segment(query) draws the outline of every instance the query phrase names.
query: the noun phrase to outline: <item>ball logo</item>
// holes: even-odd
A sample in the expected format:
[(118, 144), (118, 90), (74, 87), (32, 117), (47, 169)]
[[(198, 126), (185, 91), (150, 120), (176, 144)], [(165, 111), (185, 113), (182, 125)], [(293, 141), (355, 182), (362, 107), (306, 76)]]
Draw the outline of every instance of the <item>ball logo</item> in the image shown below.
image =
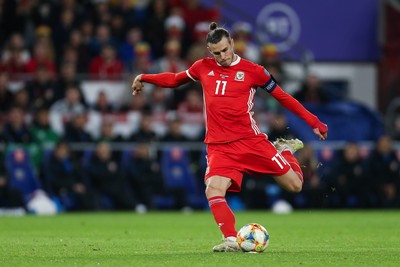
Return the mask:
[(261, 10), (256, 19), (257, 35), (258, 38), (261, 43), (273, 43), (280, 52), (288, 51), (298, 42), (301, 30), (299, 17), (293, 9), (289, 5), (282, 3), (273, 3), (267, 5)]

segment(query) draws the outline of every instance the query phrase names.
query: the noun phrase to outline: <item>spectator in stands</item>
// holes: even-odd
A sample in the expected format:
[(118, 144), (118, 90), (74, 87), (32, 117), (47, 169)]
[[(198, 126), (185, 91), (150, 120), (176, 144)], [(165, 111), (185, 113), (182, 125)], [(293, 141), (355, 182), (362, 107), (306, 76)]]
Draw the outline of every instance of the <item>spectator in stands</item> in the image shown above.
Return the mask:
[(329, 102), (329, 98), (324, 90), (324, 89), (321, 84), (321, 82), (318, 76), (312, 73), (308, 74), (304, 82), (299, 90), (295, 92), (293, 96), (300, 102), (316, 104), (323, 104)]
[(26, 48), (24, 36), (20, 33), (16, 32), (11, 35), (9, 39), (3, 48), (3, 52), (1, 54), (1, 60), (2, 62), (6, 62), (11, 58), (14, 51), (19, 51), (21, 56), (21, 62), (26, 63), (30, 58), (30, 53), (28, 49)]
[(152, 65), (151, 50), (151, 48), (149, 44), (145, 42), (142, 42), (135, 45), (135, 58), (133, 62), (132, 63), (132, 69), (134, 73), (138, 73), (142, 72), (145, 73), (149, 73)]
[(141, 119), (140, 123), (139, 130), (130, 136), (127, 140), (127, 141), (136, 142), (154, 142), (158, 140), (158, 138), (154, 130), (153, 129), (153, 124), (152, 126), (153, 120), (152, 115), (148, 113), (143, 113)]
[(360, 154), (360, 148), (358, 144), (353, 142), (349, 142), (345, 146), (343, 150), (337, 157), (332, 168), (331, 174), (333, 180), (331, 186), (334, 190), (334, 192), (338, 197), (338, 208), (345, 208), (352, 207), (365, 208), (368, 204), (368, 194), (369, 189), (368, 180), (366, 176), (367, 174), (365, 170), (365, 163)]
[[(83, 20), (79, 26), (79, 31), (81, 32), (82, 36), (82, 43), (86, 45), (88, 48), (89, 50), (90, 43), (94, 37), (95, 33), (95, 25), (93, 21), (88, 18), (87, 18)], [(92, 54), (88, 52), (88, 56), (92, 56)]]
[(54, 59), (55, 56), (54, 53), (52, 41), (50, 35), (52, 30), (48, 27), (43, 26), (38, 28), (36, 31), (36, 41), (34, 47), (33, 55), (29, 61), (25, 64), (25, 69), (28, 74), (34, 74), (39, 67), (43, 67), (47, 68), (48, 72), (54, 77), (56, 73), (56, 65)]
[(68, 142), (75, 143), (80, 143), (91, 142), (94, 140), (93, 139), (89, 133), (85, 128), (87, 120), (86, 119), (86, 113), (74, 113), (70, 121), (65, 124), (65, 127), (64, 140)]
[(25, 64), (29, 61), (31, 56), (29, 51), (25, 45), (25, 41), (23, 38), (22, 34), (18, 33), (13, 33), (10, 37), (8, 41), (3, 49), (3, 53), (1, 55), (0, 68), (0, 72), (3, 73), (3, 72), (8, 73), (11, 78), (17, 78), (18, 75), (25, 72)]
[(184, 212), (192, 210), (188, 205), (185, 188), (166, 188), (164, 182), (160, 168), (160, 164), (151, 154), (149, 145), (146, 143), (142, 143), (133, 150), (133, 160), (128, 164), (126, 169), (130, 184), (132, 188), (137, 194), (138, 200), (148, 208), (152, 209), (155, 208), (153, 201), (153, 196), (157, 196), (172, 197), (174, 200), (174, 205), (172, 208), (176, 210), (181, 210)]
[(164, 48), (164, 52), (165, 52), (164, 56), (157, 60), (152, 63), (151, 69), (151, 73), (168, 72), (180, 72), (186, 70), (188, 67), (186, 63), (181, 58), (181, 46), (180, 42), (174, 39), (170, 39), (165, 43)]
[(146, 210), (155, 208), (153, 201), (153, 197), (157, 194), (164, 194), (164, 189), (163, 180), (160, 171), (160, 167), (158, 162), (155, 158), (151, 156), (149, 144), (145, 143), (141, 143), (131, 151), (132, 155), (132, 159), (130, 159), (129, 164), (126, 164), (126, 171), (128, 180), (133, 191), (137, 197), (139, 203), (145, 205)]
[(136, 55), (135, 54), (135, 46), (140, 43), (143, 42), (143, 36), (141, 28), (137, 27), (133, 27), (129, 29), (128, 30), (126, 34), (126, 40), (119, 46), (118, 53), (119, 57), (123, 62), (126, 70), (132, 71), (132, 63), (135, 59)]
[(160, 139), (161, 142), (184, 142), (191, 141), (184, 135), (183, 135), (181, 127), (182, 127), (182, 123), (181, 120), (177, 119), (176, 119), (169, 121), (167, 134)]
[(291, 130), (288, 124), (287, 119), (284, 113), (276, 113), (272, 118), (272, 120), (270, 124), (270, 128), (268, 132), (268, 139), (272, 141), (273, 141), (279, 138), (291, 139), (295, 138), (295, 136)]
[(192, 64), (196, 61), (203, 58), (208, 57), (210, 55), (208, 49), (207, 51), (206, 38), (208, 31), (208, 22), (200, 22), (195, 25), (194, 34), (194, 38), (189, 48), (186, 56), (186, 60), (188, 64)]
[(59, 137), (55, 130), (51, 128), (49, 118), (49, 112), (48, 108), (44, 107), (41, 107), (35, 112), (31, 130), (33, 139), (34, 141), (42, 146), (43, 145), (53, 145), (57, 143), (59, 139)]
[(393, 147), (391, 136), (384, 135), (379, 138), (376, 144), (376, 146), (368, 158), (367, 171), (368, 176), (371, 183), (370, 192), (379, 197), (379, 202), (372, 204), (376, 204), (380, 207), (399, 207), (399, 192), (400, 178), (399, 174), (400, 168), (400, 164)]
[(25, 121), (24, 112), (21, 108), (13, 106), (9, 111), (8, 118), (3, 131), (4, 136), (6, 143), (10, 144), (11, 143), (27, 144), (32, 143), (33, 139), (29, 125)]
[(20, 191), (15, 189), (10, 186), (8, 182), (8, 178), (6, 169), (4, 165), (4, 159), (2, 159), (0, 165), (0, 208), (14, 208), (25, 207), (25, 205), (23, 197)]
[[(197, 23), (202, 22), (219, 21), (219, 11), (215, 8), (208, 8), (202, 5), (201, 1), (197, 0), (178, 0), (176, 1), (171, 1), (175, 3), (175, 7), (180, 9), (180, 13), (181, 12), (189, 32), (194, 33), (195, 29)], [(192, 36), (192, 40), (194, 40), (196, 36)]]
[[(76, 67), (74, 64), (67, 62), (63, 62), (60, 67), (60, 73), (59, 73), (57, 81), (56, 80), (55, 85), (54, 96), (55, 102), (64, 98), (68, 87), (71, 86), (75, 87), (80, 88), (80, 81), (77, 76), (77, 72)], [(84, 103), (83, 99), (82, 102)]]
[(142, 111), (151, 114), (152, 120), (152, 128), (157, 136), (161, 135), (165, 132), (166, 128), (166, 122), (171, 114), (172, 101), (168, 97), (165, 89), (158, 87), (154, 87), (151, 91), (147, 102), (143, 108), (142, 107)]
[(242, 58), (243, 58), (247, 59), (245, 53), (247, 49), (247, 45), (246, 42), (245, 42), (241, 40), (237, 41), (236, 40), (234, 46), (235, 50), (235, 53)]
[(260, 48), (261, 54), (260, 52), (261, 59), (260, 64), (269, 70), (271, 67), (275, 67), (279, 70), (278, 73), (284, 72), (283, 71), (282, 66), (282, 62), (280, 56), (281, 56), (277, 47), (273, 44), (265, 44)]
[(106, 24), (101, 24), (96, 27), (96, 34), (90, 40), (88, 44), (89, 49), (89, 53), (92, 58), (100, 55), (101, 53), (102, 48), (107, 45), (112, 45), (110, 46), (116, 47), (116, 42), (112, 36), (111, 35), (110, 29), (108, 25)]
[(96, 192), (102, 196), (106, 196), (111, 199), (112, 204), (114, 205), (115, 209), (123, 209), (131, 210), (135, 209), (137, 202), (131, 190), (130, 190), (119, 161), (113, 158), (109, 144), (105, 142), (101, 142), (96, 145), (95, 153), (92, 157), (88, 165), (88, 173), (90, 180), (90, 182)]
[(137, 98), (131, 98), (129, 103), (125, 106), (121, 108), (121, 111), (124, 112), (140, 112), (144, 110), (146, 106), (147, 109), (147, 100), (145, 95), (144, 94)]
[(60, 64), (67, 63), (74, 65), (76, 69), (80, 71), (82, 73), (86, 73), (87, 71), (87, 69), (83, 69), (83, 67), (81, 66), (79, 66), (79, 56), (78, 52), (75, 48), (68, 44), (63, 46), (62, 52), (60, 56), (59, 65), (60, 67)]
[(104, 45), (101, 50), (101, 54), (90, 61), (89, 68), (89, 72), (92, 78), (99, 79), (121, 79), (124, 69), (122, 61), (117, 58), (116, 52), (114, 46), (110, 45)]
[(49, 107), (55, 102), (55, 83), (51, 74), (47, 68), (43, 66), (38, 66), (35, 72), (33, 79), (26, 84), (26, 88), (29, 94), (29, 100), (33, 107), (38, 107), (42, 106)]
[[(72, 48), (76, 51), (77, 55), (77, 65), (75, 65), (75, 69), (80, 73), (84, 73), (87, 71), (90, 59), (89, 49), (88, 46), (87, 42), (85, 42), (83, 34), (79, 29), (74, 29), (73, 31), (72, 29), (70, 36), (68, 46)], [(63, 64), (64, 62), (60, 63)]]
[(98, 0), (100, 1), (93, 1), (94, 5), (92, 12), (91, 19), (94, 23), (96, 25), (101, 25), (99, 24), (108, 25), (111, 21), (111, 17), (112, 13), (110, 9), (111, 9), (109, 3), (106, 1)]
[[(261, 53), (260, 56), (261, 56), (260, 65), (264, 66), (268, 71), (281, 86), (285, 85), (286, 76), (282, 65), (282, 61), (280, 57), (280, 54), (276, 46), (271, 44), (267, 44), (260, 48)], [(260, 100), (256, 100), (255, 104), (257, 109), (258, 108), (276, 113), (281, 112), (281, 107), (275, 99), (266, 94), (264, 94)]]
[(138, 25), (142, 25), (141, 20), (143, 19), (140, 11), (137, 11), (136, 7), (140, 4), (138, 1), (122, 0), (120, 0), (118, 4), (119, 5), (115, 7), (113, 11), (113, 15), (111, 20), (111, 24), (113, 24), (113, 21), (116, 15), (122, 18), (123, 24), (126, 28), (129, 28)]
[(7, 73), (5, 72), (1, 72), (0, 75), (0, 115), (2, 115), (8, 112), (10, 108), (13, 101), (14, 96), (9, 87), (9, 77)]
[[(166, 37), (165, 35), (165, 40), (176, 40), (180, 42), (183, 48), (185, 54), (187, 47), (190, 42), (187, 39), (186, 25), (184, 20), (180, 13), (171, 13), (165, 20), (164, 25), (165, 31)], [(164, 46), (162, 50), (165, 50)]]
[(62, 1), (56, 2), (55, 10), (55, 14), (56, 18), (58, 18), (62, 16), (63, 11), (67, 10), (73, 12), (74, 19), (75, 23), (81, 21), (86, 14), (85, 13), (85, 9), (83, 5), (82, 1), (72, 0), (64, 0)]
[(94, 210), (99, 209), (98, 201), (93, 193), (89, 189), (84, 180), (84, 178), (80, 168), (71, 154), (68, 144), (64, 142), (59, 142), (51, 155), (45, 171), (47, 173), (49, 181), (47, 181), (53, 194), (63, 200), (67, 199), (66, 203), (63, 203), (68, 207), (64, 207), (68, 210)]
[(30, 13), (32, 21), (35, 26), (41, 25), (45, 25), (49, 26), (53, 25), (55, 18), (56, 13), (55, 12), (55, 3), (52, 1), (40, 1), (36, 3), (38, 4), (33, 5), (32, 9)]
[[(201, 140), (191, 139), (187, 136), (192, 136), (196, 135), (192, 133), (185, 135), (184, 133), (182, 121), (179, 119), (172, 119), (167, 122), (168, 128), (166, 134), (158, 141), (165, 143), (178, 143), (195, 141), (199, 141)], [(190, 158), (190, 162), (196, 165), (200, 156), (200, 152), (197, 150), (193, 150), (189, 153)], [(161, 156), (162, 150), (161, 150), (157, 152), (161, 158)], [(196, 132), (198, 132), (197, 129)]]
[(125, 22), (125, 17), (123, 16), (122, 15), (120, 10), (116, 11), (118, 12), (113, 12), (111, 19), (110, 25), (111, 37), (112, 35), (115, 39), (117, 45), (121, 44), (125, 39), (126, 28), (125, 27), (127, 26)]
[(203, 116), (203, 105), (202, 92), (198, 87), (194, 87), (186, 92), (186, 95), (184, 101), (180, 102), (177, 109), (177, 114), (178, 116), (184, 123), (189, 122), (198, 123), (202, 124), (204, 119)]
[(26, 72), (26, 67), (27, 61), (24, 61), (22, 51), (18, 49), (12, 49), (14, 50), (10, 51), (10, 55), (7, 60), (1, 62), (0, 67), (0, 72), (2, 73), (6, 73), (11, 76), (10, 77), (14, 79), (18, 79), (20, 75)]
[(75, 16), (74, 10), (70, 9), (63, 9), (60, 14), (60, 17), (57, 18), (55, 24), (52, 28), (54, 29), (53, 32), (53, 39), (56, 51), (59, 55), (61, 52), (64, 48), (64, 45), (68, 43), (72, 30), (77, 27), (77, 20)]
[(114, 110), (113, 106), (107, 95), (108, 94), (104, 91), (102, 90), (98, 92), (97, 97), (94, 103), (93, 104), (92, 109), (103, 114), (105, 114), (112, 113)]
[(112, 119), (103, 119), (102, 122), (101, 126), (100, 135), (97, 139), (98, 142), (106, 142), (110, 143), (117, 142), (123, 142), (124, 140), (121, 135), (120, 135), (114, 131), (114, 123)]
[[(26, 118), (25, 117), (27, 114), (26, 110), (25, 110), (19, 106), (15, 106), (13, 105), (10, 110), (7, 119), (6, 123), (3, 130), (3, 136), (6, 144), (11, 146), (15, 146), (22, 147), (28, 151), (30, 155), (31, 162), (35, 168), (39, 166), (41, 157), (40, 152), (37, 144), (34, 142), (30, 124), (26, 122)], [(21, 90), (16, 93), (25, 92)]]
[(147, 30), (143, 33), (145, 34), (145, 38), (151, 45), (151, 49), (153, 52), (155, 58), (158, 58), (162, 56), (164, 52), (164, 48), (163, 45), (166, 40), (166, 36), (165, 21), (169, 15), (169, 6), (166, 0), (154, 0), (149, 3), (146, 13), (147, 13), (144, 28)]
[[(185, 61), (181, 57), (181, 44), (178, 40), (174, 39), (169, 39), (165, 44), (164, 48), (165, 50), (165, 55), (157, 60), (153, 62), (150, 71), (151, 73), (168, 72), (178, 72), (185, 71), (188, 67)], [(176, 108), (177, 102), (181, 100), (185, 94), (183, 89), (186, 86), (182, 86), (178, 88), (173, 90), (165, 90), (171, 100), (174, 102), (174, 108)]]
[(166, 117), (168, 112), (172, 109), (173, 105), (172, 101), (171, 96), (167, 95), (168, 91), (163, 88), (157, 86), (152, 89), (150, 94), (148, 104), (147, 102), (146, 106), (142, 109), (151, 111), (155, 120), (160, 121), (164, 121)]
[(66, 87), (65, 96), (65, 97), (60, 100), (57, 101), (51, 106), (50, 111), (54, 113), (57, 113), (63, 116), (64, 119), (68, 121), (71, 116), (76, 113), (83, 113), (86, 109), (85, 105), (82, 103), (81, 98), (81, 93), (80, 89), (76, 86), (72, 84)]
[(201, 89), (197, 87), (194, 87), (186, 91), (186, 95), (184, 100), (178, 104), (177, 113), (177, 117), (182, 123), (182, 133), (188, 138), (193, 141), (202, 141), (204, 129), (204, 125), (203, 102), (202, 93)]
[(22, 88), (20, 89), (14, 93), (14, 98), (12, 104), (12, 106), (18, 107), (19, 108), (25, 113), (29, 114), (35, 107), (32, 106), (33, 103), (31, 103), (29, 98), (28, 91), (24, 88)]
[[(245, 44), (245, 48), (243, 52), (243, 57), (251, 61), (258, 63), (260, 62), (260, 54), (259, 47), (252, 41), (253, 31), (252, 25), (250, 23), (243, 21), (237, 21), (239, 22), (235, 22), (232, 26), (232, 36), (235, 41), (235, 47), (238, 42), (242, 42)], [(237, 51), (237, 49), (234, 50)]]

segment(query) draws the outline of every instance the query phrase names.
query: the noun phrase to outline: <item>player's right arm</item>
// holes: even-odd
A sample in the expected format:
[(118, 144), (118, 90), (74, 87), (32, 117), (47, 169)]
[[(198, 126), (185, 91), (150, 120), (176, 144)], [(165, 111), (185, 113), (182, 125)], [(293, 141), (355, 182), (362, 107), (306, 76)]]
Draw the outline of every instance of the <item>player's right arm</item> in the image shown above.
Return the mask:
[(168, 72), (157, 74), (139, 74), (134, 80), (132, 84), (132, 91), (133, 89), (132, 95), (138, 94), (142, 91), (143, 87), (143, 82), (150, 83), (161, 87), (168, 88), (174, 88), (191, 81), (191, 79), (184, 70), (183, 72), (175, 73)]
[(174, 88), (191, 81), (196, 81), (200, 78), (199, 74), (201, 69), (202, 64), (202, 60), (197, 60), (188, 70), (177, 73), (166, 72), (157, 74), (141, 74), (137, 76), (134, 80), (132, 84), (133, 95), (139, 94), (143, 88), (143, 82), (150, 83), (161, 87), (168, 88)]

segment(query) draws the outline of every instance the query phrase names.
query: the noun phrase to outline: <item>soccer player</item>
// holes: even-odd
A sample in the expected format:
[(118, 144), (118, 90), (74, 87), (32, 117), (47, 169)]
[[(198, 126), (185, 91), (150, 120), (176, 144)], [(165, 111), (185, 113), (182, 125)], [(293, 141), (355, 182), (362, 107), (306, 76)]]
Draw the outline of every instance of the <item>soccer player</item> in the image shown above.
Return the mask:
[(312, 128), (314, 133), (322, 140), (327, 138), (328, 127), (290, 95), (284, 92), (265, 68), (247, 60), (240, 58), (234, 51), (234, 41), (227, 30), (212, 22), (209, 26), (209, 32), (206, 39), (207, 47), (213, 58), (206, 58), (196, 61), (188, 70), (176, 73), (143, 74), (137, 75), (132, 84), (133, 95), (139, 94), (142, 90), (145, 82), (168, 88), (174, 88), (192, 80), (201, 82), (204, 96), (206, 134), (204, 142), (207, 146), (207, 167), (205, 175), (206, 193), (210, 208), (216, 222), (224, 237), (223, 243), (213, 247), (214, 252), (234, 252), (240, 250), (236, 241), (235, 216), (225, 200), (226, 191), (240, 192), (244, 172), (254, 175), (261, 174), (271, 174), (277, 183), (284, 189), (290, 192), (301, 192), (303, 180), (301, 168), (292, 153), (303, 147), (303, 143), (297, 139), (288, 140), (279, 139), (272, 144), (268, 139), (267, 135), (260, 131), (253, 116), (254, 95), (259, 87), (267, 91), (285, 107), (303, 119)]

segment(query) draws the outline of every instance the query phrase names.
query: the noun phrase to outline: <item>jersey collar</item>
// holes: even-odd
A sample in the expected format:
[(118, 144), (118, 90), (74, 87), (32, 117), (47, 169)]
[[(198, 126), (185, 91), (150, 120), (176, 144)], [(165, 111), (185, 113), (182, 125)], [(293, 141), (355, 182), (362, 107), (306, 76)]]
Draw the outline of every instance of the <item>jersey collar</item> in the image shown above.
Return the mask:
[[(232, 62), (229, 66), (229, 67), (234, 66), (238, 64), (240, 62), (241, 58), (239, 55), (235, 54), (237, 58), (236, 59), (236, 60)], [(223, 66), (221, 65), (216, 61), (215, 61), (218, 66)]]

